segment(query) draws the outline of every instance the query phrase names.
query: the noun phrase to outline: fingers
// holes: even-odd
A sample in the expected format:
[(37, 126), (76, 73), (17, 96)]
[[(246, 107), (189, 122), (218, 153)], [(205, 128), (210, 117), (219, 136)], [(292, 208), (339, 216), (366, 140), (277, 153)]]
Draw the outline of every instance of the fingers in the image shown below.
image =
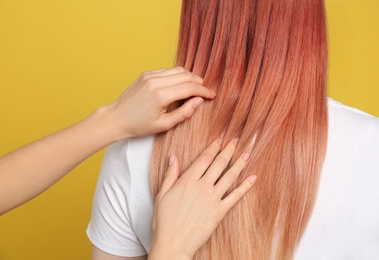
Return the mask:
[(165, 175), (161, 188), (159, 192), (160, 196), (164, 196), (171, 188), (175, 183), (179, 177), (179, 165), (176, 156), (172, 155), (171, 155), (169, 159), (169, 166)]
[(203, 102), (203, 99), (199, 97), (195, 97), (188, 101), (180, 107), (167, 114), (163, 114), (160, 119), (161, 121), (162, 129), (160, 130), (165, 131), (169, 129), (170, 129), (176, 125), (191, 117), (195, 111), (198, 106)]
[(201, 178), (201, 177), (205, 172), (211, 164), (216, 156), (220, 151), (221, 150), (222, 138), (219, 138), (212, 142), (201, 154), (195, 161), (182, 176), (181, 178), (189, 178), (193, 180), (197, 180)]
[(250, 153), (244, 153), (239, 157), (233, 165), (216, 184), (215, 187), (219, 197), (221, 198), (232, 185), (243, 170), (247, 164), (247, 160), (249, 159), (250, 155)]
[(202, 78), (188, 71), (181, 67), (177, 67), (170, 69), (145, 72), (141, 74), (140, 79), (143, 82), (148, 86), (152, 86), (153, 88), (158, 90), (157, 95), (162, 101), (165, 106), (170, 104), (175, 101), (189, 98), (193, 96), (198, 96), (203, 97), (208, 99), (212, 99), (216, 96), (209, 89), (202, 86), (203, 82)]
[(188, 71), (183, 71), (185, 72), (176, 73), (168, 75), (162, 75), (162, 73), (157, 73), (154, 77), (159, 81), (162, 86), (172, 86), (180, 84), (187, 82), (193, 82), (202, 85), (204, 80), (200, 77)]
[(207, 99), (212, 99), (216, 96), (215, 95), (211, 90), (195, 82), (186, 82), (184, 83), (175, 85), (175, 86), (166, 87), (161, 90), (165, 93), (165, 101), (164, 101), (167, 105), (177, 100), (181, 100), (186, 99), (193, 96), (203, 97)]
[(160, 95), (161, 101), (163, 106), (167, 106), (175, 101), (180, 100), (186, 99), (192, 96), (197, 96), (189, 100), (184, 104), (180, 107), (176, 109), (169, 113), (161, 115), (160, 119), (162, 124), (162, 131), (165, 131), (171, 128), (189, 118), (193, 115), (196, 109), (203, 101), (202, 97), (206, 98), (211, 99), (215, 97), (213, 93), (208, 89), (202, 86), (198, 85), (194, 83), (187, 83), (179, 85), (165, 88), (160, 90), (162, 94)]
[(234, 190), (225, 198), (222, 200), (222, 204), (224, 208), (225, 213), (231, 209), (245, 194), (249, 191), (254, 184), (257, 178), (254, 174), (254, 176), (250, 176), (246, 179)]
[(172, 68), (164, 69), (152, 71), (154, 75), (153, 75), (154, 77), (158, 76), (159, 77), (171, 75), (184, 72), (189, 70), (184, 69), (183, 67), (177, 66)]
[(167, 69), (162, 69), (147, 71), (143, 72), (140, 77), (141, 78), (144, 80), (152, 77), (159, 77), (166, 76), (179, 73), (186, 71), (183, 67), (176, 67)]
[(207, 181), (211, 183), (213, 185), (228, 165), (232, 157), (239, 139), (235, 138), (236, 139), (231, 140), (218, 156), (216, 158), (212, 164), (207, 171), (206, 175), (203, 178)]

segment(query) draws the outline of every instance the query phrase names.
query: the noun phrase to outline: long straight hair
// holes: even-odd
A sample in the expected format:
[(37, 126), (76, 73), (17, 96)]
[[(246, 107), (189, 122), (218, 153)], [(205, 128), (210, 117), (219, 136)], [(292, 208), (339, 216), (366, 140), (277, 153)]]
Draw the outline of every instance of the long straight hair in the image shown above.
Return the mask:
[[(236, 187), (246, 177), (254, 173), (259, 177), (255, 185), (226, 216), (209, 240), (195, 255), (194, 259), (292, 259), (309, 220), (316, 200), (320, 177), (326, 151), (328, 122), (326, 100), (327, 56), (326, 19), (324, 0), (183, 0), (179, 41), (175, 65), (181, 66), (204, 78), (204, 84), (218, 95), (213, 101), (206, 101), (190, 119), (169, 131), (156, 136), (151, 163), (151, 183), (154, 196), (158, 193), (167, 167), (167, 159), (171, 153), (177, 155), (183, 173), (211, 141), (224, 134), (225, 144), (234, 137), (241, 137), (232, 162), (243, 152), (249, 150), (254, 139), (251, 157), (246, 168), (232, 188)], [(184, 102), (180, 102), (172, 106), (173, 110)]]

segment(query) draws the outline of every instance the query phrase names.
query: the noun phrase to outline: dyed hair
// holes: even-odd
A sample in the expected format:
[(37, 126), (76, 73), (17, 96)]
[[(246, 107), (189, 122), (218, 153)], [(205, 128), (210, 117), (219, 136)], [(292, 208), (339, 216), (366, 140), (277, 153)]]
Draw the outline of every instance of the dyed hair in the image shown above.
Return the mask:
[[(232, 162), (243, 152), (249, 149), (254, 137), (255, 141), (250, 159), (247, 166), (233, 187), (235, 187), (251, 174), (256, 174), (258, 178), (255, 185), (226, 216), (209, 240), (195, 255), (194, 259), (292, 259), (309, 220), (316, 200), (320, 177), (326, 151), (328, 122), (326, 100), (327, 53), (326, 22), (324, 0), (183, 0), (179, 41), (175, 65), (181, 66), (204, 78), (204, 84), (217, 94), (215, 100), (205, 102), (190, 120), (165, 133), (156, 136), (151, 163), (151, 183), (154, 197), (159, 190), (167, 168), (167, 159), (170, 154), (178, 155), (182, 173), (212, 141), (224, 133), (225, 144), (234, 137), (241, 137)], [(173, 109), (183, 103), (179, 102)]]

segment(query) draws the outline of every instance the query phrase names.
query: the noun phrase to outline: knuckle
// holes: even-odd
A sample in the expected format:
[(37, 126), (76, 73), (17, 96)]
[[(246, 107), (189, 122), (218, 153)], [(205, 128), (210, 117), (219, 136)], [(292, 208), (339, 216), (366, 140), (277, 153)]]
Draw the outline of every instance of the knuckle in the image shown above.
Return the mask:
[(163, 105), (166, 97), (166, 95), (165, 91), (160, 89), (156, 89), (154, 92), (154, 96), (158, 101), (161, 105)]
[(232, 172), (230, 173), (225, 174), (223, 179), (226, 179), (224, 180), (228, 185), (232, 185), (233, 183), (236, 179), (235, 176), (236, 178), (236, 174)]
[(236, 184), (238, 179), (239, 173), (240, 172), (236, 172), (235, 171), (231, 172), (229, 175), (228, 173), (230, 184), (230, 185), (235, 184)]
[(182, 109), (181, 112), (181, 116), (183, 120), (185, 120), (191, 117), (193, 113), (193, 110), (186, 109)]
[(198, 85), (196, 83), (192, 82), (187, 82), (185, 86), (186, 90), (186, 92), (190, 93), (190, 94), (194, 95), (198, 93)]
[(146, 78), (144, 81), (146, 87), (151, 88), (155, 86), (156, 82), (157, 81), (153, 78)]
[(190, 79), (195, 82), (196, 82), (200, 79), (197, 75), (193, 74), (191, 74), (191, 78)]
[(236, 199), (238, 200), (242, 198), (243, 196), (247, 191), (246, 187), (243, 183), (241, 186), (236, 189)]
[(221, 185), (220, 186), (225, 188), (229, 188), (231, 183), (231, 180), (230, 180), (225, 176), (219, 180), (217, 184), (217, 185)]
[(174, 125), (171, 122), (166, 120), (167, 121), (161, 121), (159, 127), (156, 128), (161, 131), (165, 131), (171, 128)]
[(216, 157), (216, 156), (220, 154), (221, 148), (221, 144), (218, 142), (213, 142), (215, 143), (211, 143), (213, 144), (206, 149), (213, 155), (213, 161)]
[(230, 169), (230, 174), (233, 176), (237, 176), (241, 173), (244, 168), (245, 164), (241, 162), (241, 163), (236, 162)]
[(212, 143), (210, 147), (218, 151), (217, 152), (217, 153), (221, 150), (222, 146), (222, 139), (220, 143), (220, 139), (215, 140), (213, 143)]
[(146, 81), (149, 77), (149, 72), (145, 71), (146, 72), (142, 72), (140, 76), (140, 78), (142, 81)]
[(183, 68), (185, 67), (179, 66), (177, 66), (176, 69), (178, 72), (182, 72), (187, 71)]
[(183, 74), (184, 78), (185, 76), (187, 80), (191, 80), (193, 75), (190, 71), (184, 71)]
[(192, 91), (196, 91), (198, 88), (198, 84), (193, 82), (189, 83), (189, 89)]
[(218, 164), (219, 164), (223, 167), (225, 168), (228, 164), (229, 163), (229, 159), (222, 155), (220, 155), (217, 159)]
[(210, 164), (213, 162), (214, 158), (213, 154), (212, 154), (209, 152), (204, 152), (202, 156), (202, 159), (205, 163)]

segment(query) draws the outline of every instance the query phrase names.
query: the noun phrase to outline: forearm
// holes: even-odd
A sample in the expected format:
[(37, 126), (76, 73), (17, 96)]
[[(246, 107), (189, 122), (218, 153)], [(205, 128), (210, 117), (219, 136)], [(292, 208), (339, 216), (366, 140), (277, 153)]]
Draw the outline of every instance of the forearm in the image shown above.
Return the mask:
[(100, 108), (93, 114), (76, 124), (65, 129), (50, 135), (18, 149), (10, 153), (0, 157), (0, 215), (16, 207), (40, 194), (70, 171), (89, 156), (120, 138), (116, 132), (114, 135), (108, 133), (112, 130), (110, 118), (107, 112), (107, 108)]
[[(155, 71), (144, 73), (128, 88), (122, 94), (114, 103), (99, 109), (93, 114), (75, 125), (25, 146), (0, 158), (0, 215), (35, 197), (56, 182), (81, 162), (94, 153), (115, 141), (133, 136), (140, 136), (153, 134), (168, 130), (192, 115), (203, 99), (196, 96), (212, 99), (214, 95), (210, 90), (200, 85), (203, 80), (182, 68), (175, 68), (171, 69)], [(169, 113), (165, 110), (168, 105), (177, 100), (185, 99), (193, 97), (179, 108)]]

